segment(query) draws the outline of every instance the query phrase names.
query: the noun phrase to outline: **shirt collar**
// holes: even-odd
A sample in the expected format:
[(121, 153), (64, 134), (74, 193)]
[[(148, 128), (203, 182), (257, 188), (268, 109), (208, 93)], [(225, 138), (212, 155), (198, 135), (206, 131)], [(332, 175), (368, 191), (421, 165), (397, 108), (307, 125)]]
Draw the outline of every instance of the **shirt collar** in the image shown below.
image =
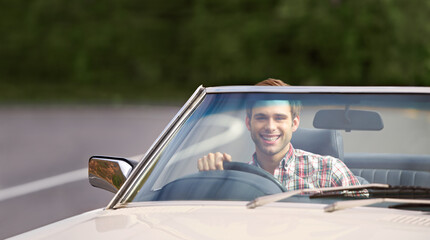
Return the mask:
[[(280, 166), (285, 169), (286, 169), (290, 162), (294, 161), (295, 157), (293, 144), (289, 143), (289, 149), (285, 156), (283, 158), (280, 163)], [(256, 153), (254, 151), (254, 154), (252, 156), (251, 165), (252, 165), (256, 166), (261, 167), (257, 159)]]

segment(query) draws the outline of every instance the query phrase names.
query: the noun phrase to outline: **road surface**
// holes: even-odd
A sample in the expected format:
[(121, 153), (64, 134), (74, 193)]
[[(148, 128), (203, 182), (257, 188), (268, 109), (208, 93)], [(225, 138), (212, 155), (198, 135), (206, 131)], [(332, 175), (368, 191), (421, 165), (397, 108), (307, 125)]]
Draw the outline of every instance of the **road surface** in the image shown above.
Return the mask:
[(145, 153), (150, 146), (181, 107), (171, 106), (56, 106), (38, 106), (34, 107), (2, 106), (0, 112), (0, 239), (12, 236), (89, 210), (105, 207), (114, 195), (110, 193), (90, 186), (87, 179), (87, 163), (90, 156), (95, 155), (103, 155), (128, 157)]

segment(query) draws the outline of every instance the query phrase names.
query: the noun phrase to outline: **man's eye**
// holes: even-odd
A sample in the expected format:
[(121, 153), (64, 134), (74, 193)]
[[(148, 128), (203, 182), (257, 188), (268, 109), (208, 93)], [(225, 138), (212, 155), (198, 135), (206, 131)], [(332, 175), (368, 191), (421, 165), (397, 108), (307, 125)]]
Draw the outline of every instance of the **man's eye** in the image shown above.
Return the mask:
[(264, 120), (267, 118), (264, 116), (255, 116), (255, 119), (258, 120)]

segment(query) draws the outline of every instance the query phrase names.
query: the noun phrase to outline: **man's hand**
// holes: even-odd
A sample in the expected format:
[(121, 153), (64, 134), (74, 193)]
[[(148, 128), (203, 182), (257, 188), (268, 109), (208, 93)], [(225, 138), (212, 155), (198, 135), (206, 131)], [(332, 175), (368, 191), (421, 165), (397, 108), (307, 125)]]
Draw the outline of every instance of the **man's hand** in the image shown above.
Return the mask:
[(198, 167), (199, 171), (219, 170), (224, 170), (223, 167), (223, 162), (226, 161), (231, 162), (231, 157), (229, 154), (217, 152), (218, 153), (210, 153), (202, 158), (201, 157), (198, 161)]

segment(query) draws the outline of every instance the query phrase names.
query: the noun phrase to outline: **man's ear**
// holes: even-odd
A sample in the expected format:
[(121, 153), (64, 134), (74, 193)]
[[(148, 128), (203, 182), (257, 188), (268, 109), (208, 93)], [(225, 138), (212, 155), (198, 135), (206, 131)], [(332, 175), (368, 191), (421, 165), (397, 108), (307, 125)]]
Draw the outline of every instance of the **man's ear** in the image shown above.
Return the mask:
[(292, 131), (294, 132), (298, 129), (300, 122), (300, 116), (296, 116), (293, 120), (292, 122), (293, 126), (292, 127)]
[(250, 129), (250, 120), (248, 116), (247, 116), (245, 120), (246, 126), (249, 131)]

